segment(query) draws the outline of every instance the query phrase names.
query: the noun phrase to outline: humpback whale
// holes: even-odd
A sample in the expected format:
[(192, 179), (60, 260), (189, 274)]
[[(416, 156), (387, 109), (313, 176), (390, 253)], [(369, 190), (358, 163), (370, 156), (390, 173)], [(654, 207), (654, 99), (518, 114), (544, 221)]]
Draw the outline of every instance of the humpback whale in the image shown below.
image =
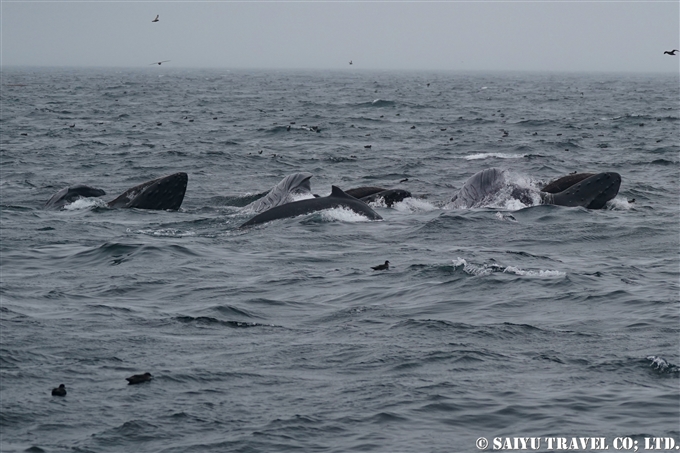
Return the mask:
[(62, 189), (53, 195), (46, 203), (44, 207), (47, 209), (58, 209), (79, 199), (91, 197), (97, 197), (107, 194), (104, 190), (80, 184), (71, 186)]
[[(604, 207), (606, 202), (614, 198), (618, 193), (622, 177), (616, 172), (595, 173), (588, 173), (572, 174), (558, 179), (543, 187), (541, 191), (536, 192), (542, 204), (551, 204), (572, 207), (580, 206), (590, 209), (600, 209)], [(525, 204), (532, 204), (532, 190), (514, 185), (506, 180), (505, 171), (497, 168), (490, 168), (479, 172), (469, 178), (453, 197), (449, 206), (455, 208), (468, 208), (480, 206), (501, 191), (507, 189), (511, 191), (511, 196), (521, 201)]]
[(561, 192), (567, 189), (576, 183), (580, 182), (585, 179), (589, 177), (594, 176), (594, 173), (573, 173), (566, 176), (557, 179), (551, 182), (545, 186), (540, 190), (543, 192), (552, 193), (556, 193)]
[(344, 207), (349, 209), (372, 220), (380, 220), (383, 218), (373, 210), (364, 202), (347, 194), (337, 187), (332, 185), (332, 193), (328, 196), (301, 200), (277, 206), (272, 208), (257, 215), (241, 225), (240, 229), (278, 219), (293, 217), (332, 208)]
[(255, 213), (261, 213), (274, 207), (295, 201), (293, 196), (311, 194), (311, 187), (310, 180), (313, 175), (307, 172), (301, 172), (287, 176), (273, 188), (263, 197), (254, 201), (245, 207)]
[(410, 192), (402, 189), (386, 189), (378, 187), (372, 187), (359, 187), (345, 191), (345, 193), (367, 203), (378, 201), (382, 199), (386, 206), (391, 207), (396, 203), (412, 196)]
[[(156, 210), (178, 210), (181, 205), (186, 191), (188, 180), (187, 173), (179, 172), (142, 183), (127, 190), (106, 205), (111, 208), (132, 208)], [(62, 189), (50, 198), (44, 208), (60, 208), (80, 198), (101, 196), (106, 194), (103, 190), (83, 185), (76, 185)]]
[(544, 190), (541, 192), (543, 204), (552, 204), (572, 207), (581, 206), (590, 209), (602, 209), (606, 204), (606, 202), (614, 198), (618, 193), (621, 182), (621, 177), (618, 173), (612, 172), (605, 172), (592, 175), (585, 178), (562, 191), (554, 193), (549, 193)]
[(188, 173), (180, 172), (151, 180), (126, 190), (123, 194), (108, 203), (108, 206), (112, 208), (132, 208), (158, 210), (179, 210), (186, 191), (188, 180)]

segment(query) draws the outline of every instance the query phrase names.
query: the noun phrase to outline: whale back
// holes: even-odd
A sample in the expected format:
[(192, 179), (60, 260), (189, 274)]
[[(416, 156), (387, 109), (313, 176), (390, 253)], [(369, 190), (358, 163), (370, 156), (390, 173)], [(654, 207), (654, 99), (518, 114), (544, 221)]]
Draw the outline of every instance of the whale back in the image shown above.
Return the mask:
[(361, 198), (361, 200), (367, 203), (376, 202), (382, 201), (386, 206), (391, 207), (396, 203), (403, 201), (406, 198), (412, 197), (412, 194), (408, 191), (401, 189), (387, 189)]
[(294, 217), (332, 208), (343, 207), (351, 210), (372, 220), (380, 220), (383, 218), (364, 202), (349, 195), (336, 186), (332, 186), (332, 190), (329, 196), (301, 200), (277, 206), (257, 215), (246, 222), (238, 228), (242, 228), (267, 222), (278, 219)]
[(307, 172), (302, 172), (287, 176), (274, 187), (270, 191), (267, 195), (249, 204), (245, 208), (257, 213), (263, 212), (277, 206), (292, 202), (295, 195), (311, 194), (311, 187), (310, 180), (313, 175)]
[(361, 199), (365, 197), (370, 196), (383, 191), (386, 190), (385, 188), (372, 186), (364, 186), (346, 190), (345, 193), (354, 197), (358, 199)]

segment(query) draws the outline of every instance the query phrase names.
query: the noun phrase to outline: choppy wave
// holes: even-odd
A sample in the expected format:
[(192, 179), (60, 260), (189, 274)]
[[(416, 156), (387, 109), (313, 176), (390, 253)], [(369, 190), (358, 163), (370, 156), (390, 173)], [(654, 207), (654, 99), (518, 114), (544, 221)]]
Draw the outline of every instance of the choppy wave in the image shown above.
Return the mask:
[[(140, 70), (2, 69), (1, 264), (0, 306), (2, 405), (0, 450), (67, 451), (432, 451), (471, 450), (479, 436), (625, 436), (621, 426), (635, 426), (636, 432), (679, 438), (677, 397), (680, 276), (677, 199), (677, 74), (668, 77), (556, 74), (488, 74), (179, 70), (165, 67)], [(505, 169), (512, 183), (528, 189), (575, 171), (618, 171), (623, 179), (619, 194), (605, 209), (593, 211), (544, 205), (523, 207), (504, 194), (477, 209), (446, 209), (446, 204), (467, 178), (490, 165)], [(374, 186), (407, 189), (414, 196), (392, 206), (371, 205), (385, 220), (375, 223), (344, 209), (320, 212), (245, 231), (236, 228), (249, 218), (242, 209), (283, 177), (302, 170), (314, 174), (313, 188)], [(62, 187), (83, 182), (116, 194), (142, 181), (181, 170), (190, 174), (182, 209), (177, 212), (111, 209), (94, 200), (81, 200), (60, 211), (42, 210), (45, 200)], [(149, 384), (128, 386), (125, 377), (148, 371), (155, 376)], [(61, 382), (69, 389), (66, 398), (49, 394)], [(389, 260), (388, 270), (371, 269)]]
[(564, 277), (568, 274), (562, 271), (546, 269), (547, 270), (537, 269), (524, 269), (514, 266), (503, 266), (495, 263), (487, 264), (488, 263), (480, 264), (469, 263), (464, 259), (459, 257), (453, 260), (453, 264), (454, 268), (460, 268), (467, 274), (479, 277), (484, 277), (489, 276), (495, 273), (506, 273), (529, 277), (552, 278), (559, 278)]
[(521, 154), (499, 153), (478, 153), (470, 155), (464, 156), (464, 159), (469, 160), (479, 160), (495, 158), (498, 159), (518, 159), (527, 157), (527, 154)]

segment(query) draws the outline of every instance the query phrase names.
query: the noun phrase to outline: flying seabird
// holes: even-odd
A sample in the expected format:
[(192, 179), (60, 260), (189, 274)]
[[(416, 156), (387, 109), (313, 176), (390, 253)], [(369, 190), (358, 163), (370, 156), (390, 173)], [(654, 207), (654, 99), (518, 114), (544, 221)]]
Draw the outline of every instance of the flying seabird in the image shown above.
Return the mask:
[(389, 268), (389, 261), (386, 260), (384, 264), (379, 265), (375, 266), (372, 267), (373, 270), (388, 270)]
[(172, 60), (165, 60), (163, 61), (156, 62), (149, 64), (152, 65), (156, 65), (154, 64), (160, 65), (164, 62), (168, 62)]
[(349, 65), (352, 65), (353, 63), (351, 59), (349, 62)]
[(680, 51), (676, 49), (675, 49), (671, 51), (664, 51), (664, 54), (666, 54), (674, 56), (677, 54), (675, 53)]
[(151, 21), (154, 22), (158, 22), (159, 20), (159, 15), (157, 15), (155, 19)]

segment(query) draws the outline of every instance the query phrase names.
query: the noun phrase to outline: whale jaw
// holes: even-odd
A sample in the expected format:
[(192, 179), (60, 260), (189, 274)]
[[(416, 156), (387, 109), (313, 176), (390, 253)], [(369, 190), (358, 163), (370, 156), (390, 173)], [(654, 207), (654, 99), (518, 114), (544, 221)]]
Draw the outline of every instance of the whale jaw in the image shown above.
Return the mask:
[(546, 204), (552, 204), (571, 207), (575, 207), (580, 206), (589, 209), (600, 209), (604, 207), (606, 203), (617, 195), (621, 184), (621, 175), (615, 172), (606, 172), (592, 175), (558, 193), (546, 195), (545, 200)]
[(187, 173), (182, 172), (169, 175), (146, 182), (127, 190), (117, 198), (108, 203), (108, 206), (112, 208), (132, 208), (156, 210), (178, 210), (182, 204), (188, 182), (188, 177)]

